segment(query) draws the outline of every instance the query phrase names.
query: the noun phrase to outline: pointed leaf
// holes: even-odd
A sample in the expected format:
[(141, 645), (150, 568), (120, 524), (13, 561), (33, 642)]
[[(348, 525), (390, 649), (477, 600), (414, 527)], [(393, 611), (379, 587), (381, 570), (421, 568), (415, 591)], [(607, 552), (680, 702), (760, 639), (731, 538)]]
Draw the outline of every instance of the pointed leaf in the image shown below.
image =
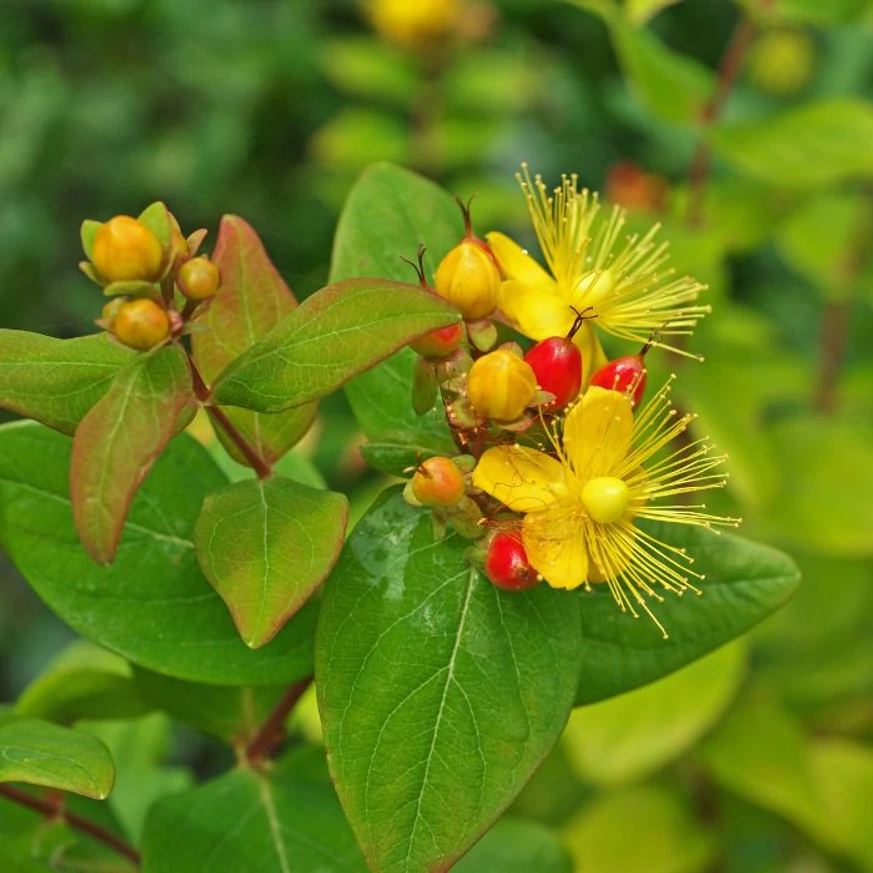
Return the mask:
[(167, 207), (163, 202), (158, 201), (150, 204), (136, 219), (155, 234), (165, 252), (169, 249), (172, 239), (172, 225)]
[(106, 392), (118, 370), (132, 359), (133, 353), (114, 342), (104, 333), (64, 341), (34, 333), (0, 329), (0, 406), (41, 422), (64, 433), (72, 434), (84, 416)]
[[(195, 323), (208, 329), (191, 334), (194, 359), (207, 384), (211, 384), (229, 364), (262, 338), (297, 307), (297, 301), (269, 258), (258, 235), (248, 223), (238, 216), (224, 215), (212, 259), (221, 272), (221, 286), (217, 295), (197, 318)], [(234, 425), (269, 464), (275, 463), (308, 430), (317, 411), (317, 402), (273, 415), (238, 409), (225, 410)], [(243, 462), (237, 451), (225, 439), (225, 444), (236, 460)]]
[(342, 547), (348, 516), (348, 501), (344, 495), (312, 488), (274, 475), (266, 481), (252, 480), (235, 483), (207, 496), (195, 530), (195, 541), (199, 563), (207, 578), (228, 606), (244, 642), (254, 649), (265, 645), (300, 608), (332, 569)]
[(395, 489), (385, 495), (357, 526), (325, 588), (316, 649), (316, 679), (326, 744), (333, 777), (350, 822), (373, 870), (443, 871), (466, 850), (512, 800), (559, 737), (568, 713), (578, 674), (580, 648), (577, 600), (542, 586), (523, 593), (503, 593), (472, 569), (465, 558), (467, 543), (455, 534), (436, 542), (431, 514), (410, 508)]
[(194, 399), (191, 377), (184, 351), (178, 345), (170, 345), (151, 354), (139, 356), (116, 376), (108, 393), (90, 411), (77, 429), (73, 446), (71, 477), (71, 499), (76, 527), (87, 550), (98, 563), (108, 564), (114, 559), (129, 506), (138, 488), (176, 430), (176, 421), (182, 412)]
[[(142, 848), (144, 873), (189, 873), (208, 870), (212, 873), (238, 873), (255, 870), (274, 873), (368, 873), (322, 764), (311, 764), (311, 750), (305, 749), (288, 756), (268, 773), (240, 768), (188, 792), (161, 801), (152, 808), (147, 821)], [(184, 822), (185, 839), (178, 839), (180, 822)]]
[(83, 220), (80, 230), (80, 237), (84, 253), (89, 260), (92, 257), (94, 244), (97, 233), (102, 226), (102, 222), (91, 220)]
[(353, 376), (369, 368), (429, 330), (450, 325), (459, 321), (459, 314), (442, 299), (415, 286), (375, 279), (358, 279), (329, 285), (310, 297), (265, 337), (226, 369), (215, 386), (215, 402), (269, 412), (278, 412), (324, 396), (339, 387)]
[(423, 460), (438, 455), (451, 455), (457, 453), (457, 447), (447, 431), (443, 433), (436, 430), (421, 430), (415, 431), (405, 430), (377, 434), (372, 441), (361, 446), (361, 452), (367, 462), (377, 469), (395, 476), (408, 475), (409, 468), (418, 466)]
[(37, 719), (21, 717), (0, 722), (0, 782), (20, 782), (63, 790), (98, 799), (107, 797), (113, 786), (115, 775), (113, 761), (107, 748), (100, 740), (87, 734)]
[(285, 685), (273, 686), (224, 686), (187, 682), (162, 675), (134, 666), (134, 682), (139, 693), (152, 704), (174, 718), (200, 731), (237, 746), (244, 745), (256, 732), (287, 689)]
[(116, 561), (109, 568), (96, 565), (84, 551), (73, 526), (69, 498), (70, 440), (32, 423), (15, 423), (0, 427), (0, 544), (40, 597), (79, 634), (147, 668), (182, 679), (218, 684), (265, 685), (293, 682), (312, 673), (312, 634), (317, 610), (307, 605), (267, 647), (253, 652), (242, 643), (225, 606), (199, 570), (194, 549), (193, 529), (206, 495), (228, 483), (203, 446), (184, 434), (173, 441), (155, 466), (130, 509)]
[(873, 177), (873, 107), (866, 101), (840, 97), (823, 100), (756, 121), (723, 127), (712, 131), (712, 145), (717, 155), (737, 169), (763, 181), (791, 188), (817, 188), (856, 178), (867, 179)]
[[(366, 274), (407, 282), (412, 272), (399, 256), (413, 257), (420, 244), (426, 245), (425, 264), (431, 276), (442, 258), (463, 236), (463, 222), (457, 204), (447, 192), (427, 179), (397, 166), (382, 163), (372, 166), (361, 175), (349, 195), (337, 228), (331, 271), (331, 281), (339, 281)], [(450, 439), (442, 414), (419, 418), (412, 408), (410, 400), (414, 369), (418, 356), (409, 349), (404, 349), (371, 370), (358, 376), (346, 386), (346, 393), (356, 417), (368, 436), (405, 427), (430, 430)]]
[(655, 523), (647, 528), (655, 537), (678, 548), (685, 548), (695, 560), (694, 569), (707, 577), (701, 584), (703, 595), (665, 596), (664, 602), (656, 604), (657, 614), (670, 636), (666, 641), (654, 624), (644, 619), (636, 620), (620, 612), (608, 591), (598, 585), (592, 593), (579, 593), (582, 628), (582, 668), (576, 702), (577, 706), (614, 696), (660, 678), (746, 632), (785, 603), (796, 588), (800, 577), (794, 561), (778, 550), (727, 533), (719, 536), (699, 528)]

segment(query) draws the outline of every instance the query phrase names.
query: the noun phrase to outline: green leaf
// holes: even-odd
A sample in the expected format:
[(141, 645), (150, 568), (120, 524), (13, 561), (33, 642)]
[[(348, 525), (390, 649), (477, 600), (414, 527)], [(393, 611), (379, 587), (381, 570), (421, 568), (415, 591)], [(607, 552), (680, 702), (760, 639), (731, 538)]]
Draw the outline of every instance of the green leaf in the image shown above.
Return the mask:
[(305, 607), (268, 647), (253, 652), (242, 643), (223, 602), (200, 572), (194, 551), (193, 530), (205, 496), (227, 483), (205, 449), (186, 435), (174, 440), (156, 465), (130, 510), (117, 559), (109, 568), (94, 564), (83, 549), (73, 526), (69, 501), (70, 440), (27, 422), (0, 427), (0, 544), (43, 600), (79, 634), (149, 669), (185, 680), (218, 684), (265, 685), (293, 682), (311, 673), (315, 608)]
[(232, 484), (207, 496), (195, 529), (195, 543), (199, 562), (207, 578), (225, 602), (245, 643), (254, 649), (265, 645), (303, 605), (331, 570), (342, 548), (348, 516), (348, 502), (345, 495), (313, 488), (276, 476), (266, 480), (251, 480)]
[(501, 819), (484, 836), (452, 869), (453, 873), (534, 873), (573, 873), (571, 859), (554, 832), (540, 825), (522, 820)]
[(340, 89), (354, 95), (370, 98), (398, 105), (405, 110), (413, 99), (418, 78), (415, 67), (408, 55), (400, 51), (392, 51), (382, 42), (368, 37), (343, 37), (323, 41), (320, 47), (319, 62), (325, 76)]
[[(295, 298), (269, 258), (258, 235), (250, 225), (238, 216), (224, 215), (212, 259), (221, 271), (221, 286), (218, 293), (194, 323), (207, 329), (194, 332), (191, 337), (194, 360), (207, 384), (212, 384), (226, 367), (264, 336), (297, 307)], [(271, 465), (284, 455), (308, 430), (317, 412), (317, 403), (313, 402), (288, 411), (272, 415), (240, 409), (225, 410), (232, 423), (259, 454)], [(246, 462), (216, 422), (216, 431), (227, 449), (239, 463)]]
[(376, 279), (357, 279), (330, 285), (310, 297), (296, 310), (224, 371), (215, 388), (215, 401), (270, 412), (277, 412), (326, 395), (355, 375), (367, 369), (427, 331), (457, 322), (459, 314), (438, 296), (423, 292), (419, 287)]
[[(144, 873), (190, 873), (207, 869), (212, 873), (239, 873), (256, 870), (273, 873), (366, 873), (366, 868), (321, 762), (313, 762), (311, 750), (305, 749), (288, 756), (267, 773), (240, 768), (200, 787), (156, 803), (148, 817), (142, 847)], [(184, 839), (178, 839), (180, 823), (184, 821)]]
[(176, 423), (183, 410), (194, 402), (192, 381), (185, 353), (178, 345), (170, 345), (149, 354), (139, 356), (117, 374), (108, 392), (85, 417), (76, 432), (73, 447), (70, 487), (74, 521), (85, 548), (97, 563), (108, 564), (114, 559), (130, 504), (137, 490), (176, 430)]
[(114, 342), (105, 333), (66, 340), (60, 340), (33, 333), (0, 329), (0, 406), (38, 421), (64, 433), (72, 434), (84, 416), (106, 392), (119, 369), (131, 360), (133, 353)]
[(244, 746), (254, 735), (286, 690), (286, 686), (225, 686), (186, 682), (159, 674), (134, 666), (134, 681), (140, 694), (154, 705), (174, 718), (198, 730), (236, 746)]
[(746, 659), (746, 647), (735, 643), (707, 656), (656, 682), (606, 701), (574, 710), (562, 739), (574, 768), (583, 780), (605, 785), (623, 784), (644, 779), (691, 748), (719, 719), (736, 694), (744, 674)]
[(20, 782), (48, 787), (99, 799), (107, 797), (112, 789), (115, 777), (114, 765), (109, 751), (101, 741), (87, 734), (37, 719), (22, 717), (0, 722), (0, 782)]
[(625, 0), (625, 7), (626, 15), (634, 26), (639, 27), (643, 26), (662, 9), (680, 2), (680, 0)]
[(89, 260), (93, 257), (93, 249), (96, 236), (103, 223), (92, 220), (86, 220), (82, 222), (80, 230), (80, 237), (84, 253)]
[(660, 787), (646, 786), (626, 789), (601, 797), (568, 823), (564, 831), (565, 840), (576, 862), (576, 869), (596, 873), (701, 873), (709, 869), (715, 854), (715, 839), (695, 819), (686, 801), (676, 793)]
[[(340, 281), (364, 274), (401, 281), (408, 280), (411, 274), (409, 266), (400, 260), (400, 256), (413, 257), (420, 244), (426, 245), (425, 264), (431, 276), (441, 259), (463, 236), (463, 224), (460, 211), (450, 195), (432, 182), (402, 168), (388, 164), (376, 164), (365, 171), (350, 192), (337, 227), (331, 270), (331, 281)], [(441, 414), (418, 419), (411, 405), (413, 370), (418, 356), (408, 348), (348, 383), (346, 392), (356, 418), (368, 436), (373, 437), (381, 432), (405, 429), (425, 429), (448, 438), (448, 431)]]
[(701, 596), (686, 594), (683, 598), (666, 593), (664, 602), (656, 605), (657, 616), (671, 636), (665, 641), (653, 623), (621, 613), (608, 591), (599, 586), (591, 593), (580, 593), (580, 612), (582, 624), (582, 670), (575, 704), (591, 703), (634, 689), (669, 673), (736, 638), (767, 617), (790, 598), (799, 581), (798, 569), (789, 557), (775, 549), (729, 534), (716, 535), (700, 528), (655, 523), (646, 529), (655, 537), (678, 548), (685, 548), (695, 560), (695, 571), (705, 574)]
[(464, 853), (513, 798), (558, 739), (571, 704), (579, 667), (580, 648), (577, 600), (542, 586), (523, 593), (503, 593), (471, 568), (465, 557), (467, 542), (456, 535), (435, 541), (432, 514), (410, 508), (394, 488), (359, 522), (325, 587), (316, 650), (316, 676), (326, 747), (334, 781), (351, 824), (373, 869), (407, 871), (443, 870)]
[(153, 713), (141, 719), (125, 721), (104, 721), (83, 725), (83, 729), (99, 738), (109, 749), (115, 762), (117, 777), (109, 803), (128, 838), (137, 845), (140, 841), (148, 808), (164, 796), (188, 790), (194, 781), (190, 770), (165, 765), (170, 751), (171, 725), (167, 717), (160, 713)]
[(68, 724), (81, 719), (107, 719), (130, 718), (147, 714), (153, 707), (139, 693), (132, 680), (129, 666), (122, 658), (84, 641), (76, 641), (55, 657), (41, 675), (24, 690), (15, 706), (15, 711), (20, 714)]
[(727, 126), (713, 130), (711, 140), (715, 153), (738, 170), (761, 180), (788, 188), (818, 188), (857, 178), (867, 179), (873, 176), (873, 107), (867, 102), (849, 98), (836, 97), (808, 104), (762, 120)]
[(426, 430), (412, 431), (405, 431), (387, 432), (376, 435), (371, 442), (364, 444), (361, 448), (362, 454), (370, 465), (383, 472), (398, 476), (408, 475), (408, 468), (416, 466), (428, 458), (439, 455), (453, 455), (458, 451), (448, 432)]
[(825, 27), (853, 21), (870, 12), (870, 0), (829, 0), (825, 4), (819, 0), (775, 0), (764, 5), (757, 0), (738, 0), (748, 14), (767, 23), (782, 26), (786, 24), (809, 24)]
[(166, 253), (172, 241), (172, 225), (168, 209), (164, 203), (158, 201), (148, 206), (136, 219), (154, 233)]

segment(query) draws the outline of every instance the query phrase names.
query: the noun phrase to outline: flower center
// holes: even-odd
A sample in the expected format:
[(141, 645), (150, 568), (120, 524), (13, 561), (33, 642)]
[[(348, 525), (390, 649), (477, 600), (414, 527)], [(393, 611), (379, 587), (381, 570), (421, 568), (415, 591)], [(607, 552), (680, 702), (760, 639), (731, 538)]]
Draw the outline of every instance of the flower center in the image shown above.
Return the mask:
[(604, 524), (610, 524), (619, 520), (626, 510), (629, 499), (629, 490), (625, 482), (616, 477), (596, 477), (587, 482), (582, 491), (582, 502), (589, 515), (594, 521)]
[(571, 295), (571, 301), (574, 306), (581, 309), (590, 306), (596, 308), (613, 295), (616, 287), (616, 278), (611, 269), (592, 270), (581, 277)]

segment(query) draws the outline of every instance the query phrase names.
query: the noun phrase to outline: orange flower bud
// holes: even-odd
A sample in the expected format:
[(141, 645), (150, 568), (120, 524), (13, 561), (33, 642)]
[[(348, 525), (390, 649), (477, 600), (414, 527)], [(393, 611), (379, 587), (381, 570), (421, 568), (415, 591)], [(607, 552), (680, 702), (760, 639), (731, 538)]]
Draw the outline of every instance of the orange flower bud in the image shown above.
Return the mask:
[(499, 272), (493, 260), (482, 245), (470, 239), (465, 239), (447, 254), (437, 269), (435, 277), (435, 287), (437, 292), (460, 310), (464, 317), (469, 320), (480, 319), (490, 315), (496, 307), (501, 280)]
[(499, 349), (480, 358), (473, 364), (468, 377), (468, 397), (473, 407), (480, 415), (498, 421), (512, 421), (520, 417), (525, 409), (533, 400), (537, 390), (536, 376), (531, 366), (522, 359), (506, 349)]
[(145, 352), (165, 341), (170, 333), (170, 321), (166, 311), (158, 304), (149, 298), (142, 298), (125, 302), (116, 312), (113, 324), (113, 331), (120, 342), (132, 348)]
[(433, 507), (448, 507), (457, 504), (466, 493), (466, 486), (460, 470), (452, 460), (446, 457), (434, 457), (426, 460), (418, 467), (411, 481), (412, 495), (423, 505)]
[(201, 301), (213, 297), (219, 289), (221, 280), (219, 268), (204, 255), (187, 261), (181, 266), (178, 276), (178, 287), (187, 299), (195, 301)]
[(91, 261), (102, 278), (110, 282), (127, 281), (154, 281), (159, 277), (163, 259), (163, 248), (154, 233), (137, 220), (129, 216), (121, 215), (113, 218), (101, 226), (96, 232)]

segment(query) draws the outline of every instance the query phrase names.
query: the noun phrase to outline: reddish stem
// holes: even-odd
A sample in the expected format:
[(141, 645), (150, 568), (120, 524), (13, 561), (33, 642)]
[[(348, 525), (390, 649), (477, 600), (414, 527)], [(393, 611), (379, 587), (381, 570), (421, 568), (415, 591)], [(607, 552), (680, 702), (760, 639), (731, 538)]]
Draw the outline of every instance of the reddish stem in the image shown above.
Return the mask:
[(308, 677), (290, 686), (274, 708), (256, 734), (248, 744), (245, 755), (249, 763), (255, 765), (270, 757), (284, 740), (286, 735), (285, 722), (292, 711), (313, 680), (313, 677)]
[(196, 397), (203, 404), (208, 407), (208, 412), (220, 425), (229, 439), (235, 444), (260, 479), (267, 479), (273, 474), (270, 466), (241, 434), (220, 407), (209, 403), (211, 393), (190, 354), (186, 351)]
[(6, 784), (0, 784), (0, 795), (15, 803), (40, 813), (50, 819), (58, 819), (65, 822), (72, 828), (107, 846), (126, 858), (139, 868), (141, 861), (139, 854), (134, 848), (103, 827), (63, 808), (63, 804), (54, 799), (40, 798)]

